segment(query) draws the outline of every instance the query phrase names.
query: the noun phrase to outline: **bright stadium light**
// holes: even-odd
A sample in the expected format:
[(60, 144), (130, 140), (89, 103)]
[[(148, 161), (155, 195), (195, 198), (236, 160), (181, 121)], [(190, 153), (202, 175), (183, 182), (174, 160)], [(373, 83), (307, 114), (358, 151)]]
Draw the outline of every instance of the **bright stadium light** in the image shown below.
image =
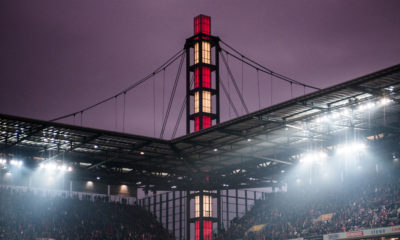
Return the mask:
[(385, 97), (383, 98), (378, 102), (382, 105), (386, 105), (389, 104), (392, 100), (388, 98)]
[(358, 153), (363, 151), (366, 149), (366, 145), (363, 143), (359, 142), (355, 142), (350, 144), (344, 145), (339, 145), (336, 152), (339, 154), (349, 154)]
[(21, 167), (23, 164), (23, 162), (19, 160), (11, 160), (10, 163), (12, 166), (16, 166)]
[(325, 160), (327, 158), (327, 154), (323, 151), (318, 151), (320, 152), (313, 152), (307, 153), (300, 159), (300, 163), (307, 164), (318, 163), (322, 163), (322, 160)]

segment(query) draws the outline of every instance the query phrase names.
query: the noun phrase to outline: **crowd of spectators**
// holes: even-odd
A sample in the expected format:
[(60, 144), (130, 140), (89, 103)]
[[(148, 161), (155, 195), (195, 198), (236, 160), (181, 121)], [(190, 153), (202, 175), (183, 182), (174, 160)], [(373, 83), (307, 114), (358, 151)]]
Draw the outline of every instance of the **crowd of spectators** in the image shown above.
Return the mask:
[(8, 188), (0, 188), (0, 239), (14, 240), (25, 239), (45, 239), (68, 240), (130, 240), (134, 239), (143, 240), (161, 240), (174, 239), (156, 220), (152, 215), (140, 206), (109, 202), (107, 198), (101, 197), (94, 198), (86, 197), (79, 199), (76, 195), (75, 197), (63, 196), (54, 197), (40, 195), (30, 191), (25, 191)]
[[(251, 210), (241, 218), (232, 220), (230, 228), (218, 239), (289, 239), (294, 238), (320, 236), (324, 234), (339, 232), (352, 231), (389, 226), (400, 225), (400, 179), (398, 175), (393, 177), (380, 177), (364, 179), (358, 182), (342, 184), (338, 189), (332, 189), (328, 187), (318, 188), (314, 186), (307, 188), (299, 188), (297, 191), (276, 193), (269, 194), (266, 200), (259, 200)], [(250, 227), (259, 224), (265, 224), (265, 226), (261, 231), (255, 232), (247, 232)], [(333, 214), (326, 219), (320, 219), (323, 214)]]

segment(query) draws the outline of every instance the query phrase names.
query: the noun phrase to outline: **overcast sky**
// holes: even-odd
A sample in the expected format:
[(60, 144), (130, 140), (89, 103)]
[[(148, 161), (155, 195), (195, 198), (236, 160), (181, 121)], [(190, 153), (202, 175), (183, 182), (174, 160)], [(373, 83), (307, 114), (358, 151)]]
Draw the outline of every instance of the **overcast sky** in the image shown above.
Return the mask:
[[(336, 1), (319, 0), (273, 1), (266, 0), (242, 1), (227, 0), (211, 1), (163, 0), (156, 1), (100, 0), (1, 0), (0, 5), (0, 65), (1, 92), (0, 97), (0, 113), (47, 120), (75, 111), (117, 93), (146, 75), (183, 47), (185, 40), (193, 34), (193, 18), (200, 13), (212, 16), (212, 33), (250, 57), (277, 72), (302, 82), (322, 88), (337, 84), (400, 63), (400, 1), (354, 1), (350, 0)], [(163, 102), (166, 107), (177, 66), (176, 64), (167, 69), (164, 101), (162, 97), (162, 74), (154, 78), (156, 97), (154, 110), (153, 79), (130, 92), (126, 97), (125, 132), (150, 136), (159, 135), (162, 122)], [(83, 114), (83, 125), (110, 130), (122, 131), (123, 97)], [(258, 95), (255, 71), (244, 67), (244, 96), (251, 111), (259, 110)], [(166, 137), (170, 137), (184, 94), (184, 77), (180, 81), (169, 122)], [(260, 74), (261, 108), (270, 105), (270, 77)], [(273, 93), (273, 104), (290, 97), (290, 89), (276, 84)], [(223, 121), (234, 117), (223, 98), (222, 109)], [(241, 85), (241, 65), (230, 60), (239, 85)], [(296, 89), (293, 95), (298, 96), (304, 90)], [(178, 131), (183, 135), (184, 127), (183, 121)], [(72, 124), (74, 120), (70, 118), (63, 122)], [(75, 123), (80, 125), (80, 117), (76, 117)], [(229, 79), (222, 73), (223, 82)]]

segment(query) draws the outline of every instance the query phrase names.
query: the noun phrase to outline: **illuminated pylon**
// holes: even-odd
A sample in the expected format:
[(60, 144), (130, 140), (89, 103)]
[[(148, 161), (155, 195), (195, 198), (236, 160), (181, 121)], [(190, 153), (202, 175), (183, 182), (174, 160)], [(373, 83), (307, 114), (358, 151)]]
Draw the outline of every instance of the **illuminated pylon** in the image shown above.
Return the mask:
[[(185, 48), (186, 52), (186, 87), (187, 93), (186, 97), (187, 115), (186, 129), (188, 135), (192, 130), (197, 131), (209, 127), (220, 122), (219, 91), (219, 54), (220, 50), (219, 43), (219, 38), (211, 35), (211, 21), (209, 16), (200, 15), (194, 18), (194, 35), (186, 40)], [(192, 76), (195, 84), (191, 85)]]

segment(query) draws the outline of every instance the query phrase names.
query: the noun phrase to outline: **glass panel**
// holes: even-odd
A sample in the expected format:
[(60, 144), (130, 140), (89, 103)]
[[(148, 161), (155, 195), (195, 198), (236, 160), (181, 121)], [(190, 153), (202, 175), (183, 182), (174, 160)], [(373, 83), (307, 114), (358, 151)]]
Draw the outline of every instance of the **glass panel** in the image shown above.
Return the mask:
[(203, 129), (206, 128), (210, 127), (211, 125), (211, 117), (209, 116), (204, 116), (203, 119)]
[(212, 217), (212, 197), (210, 196), (203, 196), (203, 216), (206, 217)]
[[(211, 113), (211, 92), (207, 91), (203, 91), (202, 95), (203, 107), (202, 111), (207, 113)], [(196, 105), (196, 101), (195, 99), (195, 103)]]
[(212, 221), (203, 221), (203, 230), (204, 228), (203, 234), (204, 238), (202, 239), (207, 240), (212, 240)]
[(197, 88), (199, 87), (199, 68), (196, 68), (194, 73), (195, 75), (195, 80), (194, 87)]
[(199, 32), (200, 34), (200, 16), (197, 16), (194, 20), (194, 35), (198, 34)]
[(199, 63), (199, 43), (195, 43), (194, 52), (194, 62), (195, 64)]
[(195, 117), (195, 131), (199, 131), (199, 117)]
[(207, 88), (211, 88), (211, 72), (209, 67), (203, 67), (202, 70), (202, 86)]
[(199, 196), (195, 196), (195, 215), (196, 219), (198, 217), (200, 217), (200, 210), (199, 203), (200, 205), (199, 199), (200, 201)]
[[(195, 103), (194, 108), (194, 112), (197, 113), (199, 112), (199, 92), (195, 92), (194, 99), (194, 105)], [(203, 97), (204, 99), (204, 94)]]
[(202, 42), (202, 55), (203, 61), (201, 62), (208, 64), (212, 63), (211, 62), (211, 52), (210, 43), (208, 42)]

